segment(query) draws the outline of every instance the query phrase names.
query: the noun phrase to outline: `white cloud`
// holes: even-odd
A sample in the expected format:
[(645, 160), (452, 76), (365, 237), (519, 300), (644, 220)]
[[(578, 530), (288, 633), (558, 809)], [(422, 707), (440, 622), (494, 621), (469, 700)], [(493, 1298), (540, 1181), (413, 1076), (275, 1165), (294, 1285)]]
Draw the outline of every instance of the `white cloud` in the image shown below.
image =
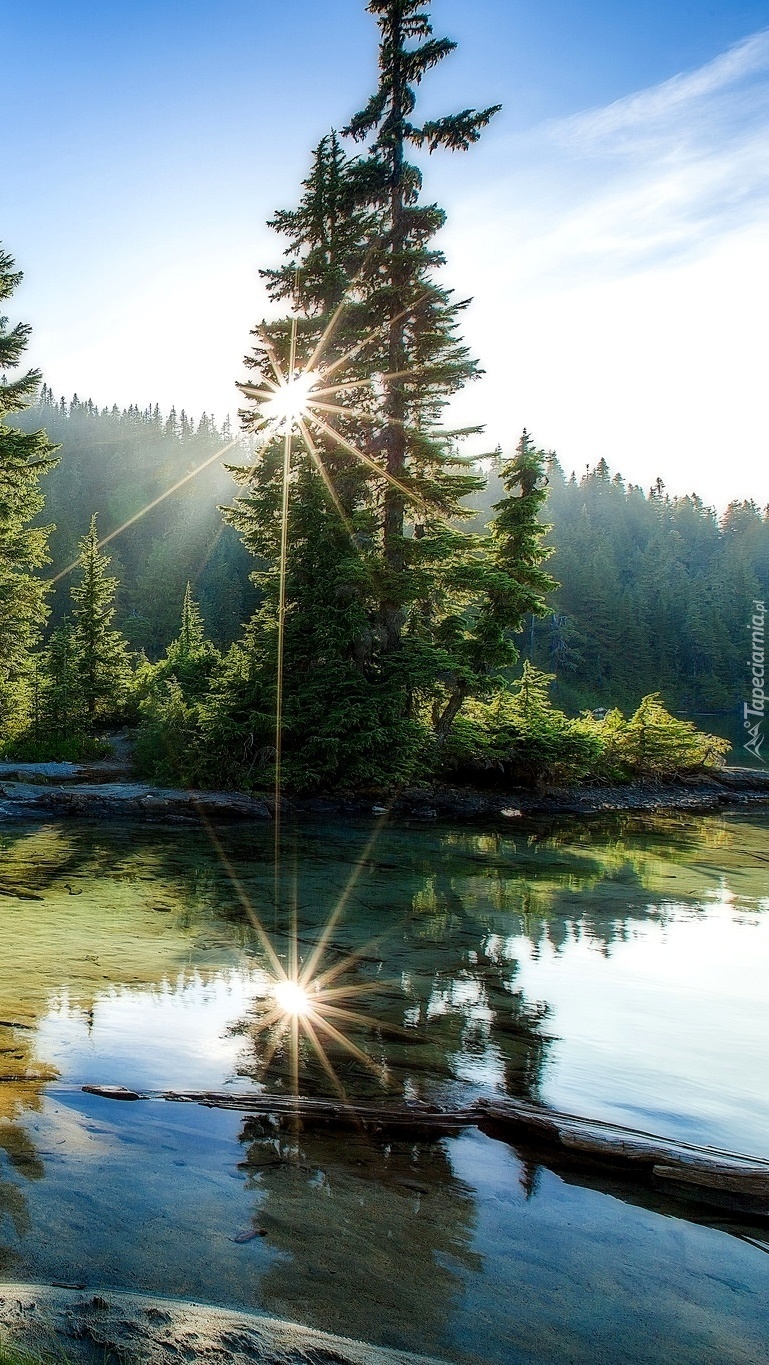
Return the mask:
[(468, 319), (468, 336), (488, 375), (457, 404), (463, 420), (484, 413), (491, 439), (509, 447), (524, 423), (544, 445), (557, 446), (566, 466), (579, 468), (603, 455), (635, 481), (649, 483), (660, 473), (675, 492), (696, 489), (721, 506), (734, 495), (769, 500), (769, 417), (767, 413), (765, 324), (769, 303), (766, 231), (769, 224), (769, 34), (761, 32), (699, 70), (612, 104), (550, 125), (508, 144), (509, 169), (486, 196), (455, 206), (445, 243), (457, 289), (476, 298)]

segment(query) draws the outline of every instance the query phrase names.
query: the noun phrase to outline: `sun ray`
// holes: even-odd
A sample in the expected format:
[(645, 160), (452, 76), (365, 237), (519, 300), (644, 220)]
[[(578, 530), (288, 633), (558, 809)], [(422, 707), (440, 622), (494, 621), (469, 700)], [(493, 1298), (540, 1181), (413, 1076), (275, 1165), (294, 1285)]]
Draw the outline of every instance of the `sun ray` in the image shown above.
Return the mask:
[[(236, 437), (177, 481), (160, 495), (148, 503), (139, 511), (126, 520), (118, 527), (98, 542), (97, 549), (101, 549), (201, 473), (221, 458), (238, 443), (240, 437)], [(48, 581), (51, 587), (79, 566), (79, 558), (71, 562)]]
[(381, 1067), (361, 1049), (341, 1032), (323, 1016), (318, 1015), (315, 1021), (316, 1026), (330, 1035), (336, 1042), (376, 1075), (381, 1075)]
[[(308, 403), (308, 409), (311, 414), (317, 411), (353, 418), (376, 425), (381, 425), (381, 417), (363, 409), (349, 406), (345, 407), (340, 405), (321, 402), (312, 397)], [(394, 424), (404, 426), (407, 424), (399, 419)]]
[(341, 503), (321, 456), (303, 419), (298, 419), (298, 428), (336, 510), (356, 549), (359, 549), (355, 540), (354, 527)]
[[(301, 440), (348, 534), (356, 544), (351, 519), (344, 508), (325, 463), (318, 435), (348, 454), (411, 502), (425, 505), (425, 499), (339, 431), (326, 417), (340, 417), (368, 423), (389, 422), (372, 414), (352, 396), (364, 388), (420, 375), (420, 368), (368, 376), (348, 377), (328, 382), (376, 340), (369, 335), (327, 364), (323, 358), (349, 302), (345, 299), (336, 308), (306, 362), (297, 368), (298, 321), (296, 315), (291, 320), (287, 364), (272, 339), (261, 328), (256, 332), (274, 378), (274, 383), (263, 374), (257, 383), (240, 385), (241, 392), (263, 406), (261, 430), (266, 433), (259, 450), (280, 433), (283, 446), (277, 625), (277, 655), (275, 746), (275, 835), (274, 864), (276, 913), (281, 910), (281, 838), (282, 732), (290, 491), (295, 434)], [(333, 933), (367, 864), (384, 822), (378, 821), (303, 964), (299, 955), (298, 924), (298, 889), (294, 880), (284, 967), (271, 944), (268, 955), (273, 981), (272, 998), (265, 1003), (253, 1033), (270, 1035), (262, 1058), (267, 1067), (284, 1040), (290, 1047), (290, 1069), (294, 1095), (299, 1096), (300, 1043), (304, 1037), (334, 1086), (344, 1095), (323, 1041), (326, 1037), (382, 1078), (382, 1067), (344, 1033), (344, 1024), (367, 1028), (375, 1021), (350, 1004), (380, 987), (381, 983), (345, 983), (339, 979), (355, 965), (362, 953), (350, 953), (344, 960), (319, 972)], [(398, 319), (412, 312), (422, 299), (399, 312)], [(342, 407), (345, 393), (351, 395), (354, 403)]]
[[(274, 344), (262, 327), (256, 329), (257, 335), (267, 356), (276, 379), (277, 388), (283, 388), (286, 384), (286, 379), (281, 367)], [(295, 318), (291, 322), (293, 323), (297, 322)]]
[(236, 385), (247, 397), (252, 397), (266, 401), (273, 398), (280, 390), (277, 385), (272, 384), (268, 387), (260, 387), (243, 382)]
[[(284, 665), (284, 652), (288, 542), (289, 503), (293, 422), (286, 421), (283, 442), (282, 495), (279, 580), (278, 643), (276, 690), (274, 811), (275, 838), (274, 843), (275, 899), (276, 912), (279, 912), (280, 898), (281, 786), (282, 782), (282, 732)], [(290, 352), (293, 373), (296, 341), (296, 319), (293, 319)]]
[[(334, 310), (330, 319), (319, 339), (305, 368), (310, 371), (315, 368), (332, 337), (338, 323), (344, 313), (351, 305), (349, 295), (362, 279), (369, 262), (379, 243), (376, 237), (370, 244), (356, 273), (352, 278), (347, 290), (347, 296), (343, 298)], [(299, 274), (297, 269), (297, 286)]]
[[(324, 367), (326, 375), (330, 375), (359, 355), (365, 348), (373, 343), (375, 336), (369, 336), (364, 338), (340, 356), (331, 365)], [(387, 325), (391, 326), (416, 309), (429, 296), (425, 293), (413, 303), (405, 307), (391, 318), (387, 319)]]
[(275, 1055), (283, 1043), (285, 1036), (289, 1029), (289, 1019), (284, 1015), (275, 1029), (262, 1058), (262, 1064), (264, 1069), (268, 1069), (272, 1062)]
[[(313, 390), (313, 397), (322, 397), (331, 396), (344, 391), (369, 386), (375, 383), (400, 378), (413, 377), (423, 372), (422, 368), (413, 368), (406, 370), (371, 375), (370, 377), (345, 381), (322, 388), (316, 386)], [(322, 374), (324, 380), (328, 377), (329, 371), (325, 370)]]
[(313, 988), (324, 1001), (365, 995), (379, 990), (390, 983), (368, 981), (357, 985), (351, 983), (346, 986), (330, 987), (330, 983), (347, 971), (356, 966), (359, 961), (370, 954), (372, 948), (378, 946), (380, 939), (368, 943), (362, 948), (351, 953), (340, 962), (313, 978)]
[(305, 1029), (308, 1037), (317, 1055), (323, 1069), (329, 1077), (337, 1093), (345, 1104), (349, 1104), (349, 1099), (342, 1083), (332, 1065), (312, 1024), (309, 1020), (305, 1020)]
[(305, 984), (313, 978), (331, 935), (339, 919), (343, 913), (383, 828), (389, 814), (389, 810), (378, 819), (361, 855), (352, 869), (345, 886), (311, 954), (300, 975), (301, 980)]
[(423, 503), (424, 501), (414, 490), (410, 489), (370, 456), (363, 452), (323, 419), (310, 412), (308, 416), (310, 421), (316, 426), (330, 439), (375, 472), (381, 478), (399, 491), (409, 501)]
[(332, 336), (341, 317), (349, 305), (348, 299), (343, 299), (336, 307), (329, 322), (324, 330), (304, 368), (306, 372), (314, 370), (317, 366)]
[(286, 974), (270, 938), (254, 908), (207, 814), (202, 808), (198, 807), (197, 812), (236, 894), (257, 934), (260, 943), (268, 959), (272, 972), (280, 979), (285, 978)]

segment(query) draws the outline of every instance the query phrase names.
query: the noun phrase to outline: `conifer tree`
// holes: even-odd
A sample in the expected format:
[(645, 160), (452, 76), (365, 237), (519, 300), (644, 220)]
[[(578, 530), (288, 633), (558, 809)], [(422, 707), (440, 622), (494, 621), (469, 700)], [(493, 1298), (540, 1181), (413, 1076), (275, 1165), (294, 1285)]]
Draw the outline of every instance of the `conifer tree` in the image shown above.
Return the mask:
[(131, 668), (127, 644), (121, 633), (112, 627), (118, 579), (107, 574), (110, 558), (100, 553), (96, 517), (94, 513), (87, 535), (81, 540), (79, 560), (80, 580), (71, 587), (71, 596), (74, 604), (72, 637), (77, 659), (80, 688), (90, 727), (99, 719), (110, 719), (119, 714), (125, 704)]
[[(413, 121), (417, 90), (425, 75), (457, 46), (447, 38), (435, 39), (422, 0), (370, 0), (367, 11), (376, 17), (380, 31), (378, 89), (344, 131), (357, 141), (373, 138), (358, 175), (361, 197), (382, 213), (385, 230), (377, 261), (380, 282), (376, 304), (384, 334), (382, 368), (385, 372), (384, 429), (378, 443), (385, 456), (386, 469), (401, 485), (412, 482), (424, 502), (446, 516), (457, 516), (461, 499), (473, 486), (459, 475), (453, 445), (434, 429), (447, 398), (478, 373), (478, 367), (456, 335), (461, 307), (432, 277), (445, 258), (429, 243), (446, 219), (437, 204), (420, 204), (421, 173), (407, 158), (409, 148), (465, 150), (474, 143), (500, 106), (469, 110), (419, 124)], [(405, 543), (404, 528), (406, 505), (402, 489), (388, 483), (384, 493), (383, 550), (389, 575), (381, 610), (384, 649), (398, 648), (409, 600), (408, 568), (416, 573), (435, 560), (435, 550), (452, 551), (432, 516), (422, 520), (419, 553)]]
[(65, 616), (59, 627), (53, 631), (43, 656), (44, 686), (42, 708), (42, 731), (45, 738), (69, 741), (83, 734), (86, 724), (86, 710), (81, 680), (79, 662), (72, 624), (69, 618)]
[(550, 528), (538, 516), (547, 496), (546, 452), (536, 449), (528, 432), (524, 430), (513, 459), (500, 464), (499, 474), (506, 496), (493, 506), (497, 518), (491, 523), (489, 539), (474, 537), (474, 553), (470, 562), (451, 576), (461, 587), (463, 580), (471, 588), (475, 603), (464, 621), (456, 621), (452, 653), (458, 664), (449, 675), (445, 707), (437, 714), (436, 727), (439, 738), (445, 738), (467, 695), (484, 695), (498, 670), (513, 665), (519, 656), (513, 637), (521, 631), (527, 615), (544, 616), (550, 611), (545, 598), (559, 585), (541, 566), (554, 550), (542, 543)]
[[(444, 258), (430, 243), (445, 218), (440, 208), (419, 204), (420, 174), (405, 158), (407, 145), (462, 148), (475, 141), (495, 110), (470, 111), (416, 127), (412, 120), (416, 86), (454, 44), (431, 39), (427, 15), (411, 2), (369, 6), (382, 27), (379, 93), (347, 129), (355, 139), (374, 138), (365, 157), (347, 160), (334, 133), (319, 144), (298, 210), (276, 213), (272, 225), (288, 238), (287, 262), (277, 270), (263, 272), (274, 299), (291, 298), (295, 312), (296, 350), (291, 352), (289, 318), (257, 330), (256, 352), (247, 361), (257, 382), (241, 386), (257, 405), (243, 414), (244, 424), (257, 430), (262, 419), (260, 394), (271, 381), (274, 355), (284, 371), (306, 362), (320, 336), (333, 332), (334, 380), (351, 386), (333, 416), (343, 448), (313, 428), (314, 452), (305, 439), (292, 438), (285, 632), (288, 723), (293, 678), (309, 697), (307, 678), (312, 676), (315, 718), (308, 734), (317, 734), (317, 716), (328, 722), (348, 684), (349, 715), (368, 716), (367, 734), (399, 735), (402, 750), (432, 700), (449, 726), (444, 679), (469, 669), (463, 656), (468, 617), (484, 588), (484, 570), (475, 539), (459, 530), (456, 522), (469, 514), (462, 501), (485, 482), (458, 454), (458, 433), (444, 433), (438, 426), (447, 399), (479, 370), (457, 335), (460, 305), (432, 277)], [(283, 466), (279, 440), (262, 451), (257, 468), (239, 474), (248, 491), (227, 516), (265, 566), (254, 576), (266, 598), (244, 644), (251, 662), (233, 675), (252, 680), (269, 672), (275, 641), (278, 542)], [(300, 745), (303, 731), (298, 703), (293, 738)], [(322, 705), (323, 676), (333, 688)], [(361, 461), (349, 452), (350, 443), (364, 453)], [(317, 455), (324, 468), (310, 477)], [(257, 706), (269, 710), (264, 692)]]
[[(34, 572), (48, 561), (47, 547), (51, 527), (34, 527), (30, 524), (43, 505), (43, 496), (39, 488), (39, 477), (54, 466), (53, 448), (42, 430), (27, 434), (6, 425), (5, 418), (29, 405), (37, 392), (41, 375), (35, 369), (9, 381), (5, 372), (16, 370), (26, 347), (31, 328), (21, 322), (10, 328), (5, 317), (0, 318), (0, 370), (4, 371), (0, 386), (0, 743), (23, 731), (30, 703), (31, 651), (37, 642), (47, 615), (45, 583)], [(21, 278), (10, 255), (0, 249), (0, 304), (13, 293)]]
[(155, 680), (160, 681), (174, 677), (181, 687), (185, 697), (197, 699), (203, 696), (208, 688), (213, 671), (221, 661), (221, 655), (211, 641), (206, 638), (204, 622), (200, 608), (193, 594), (191, 584), (188, 580), (183, 600), (179, 633), (168, 647), (165, 657), (152, 670)]
[(191, 657), (204, 640), (204, 625), (199, 606), (193, 596), (191, 584), (188, 580), (183, 601), (180, 631), (177, 642), (179, 654), (185, 657)]

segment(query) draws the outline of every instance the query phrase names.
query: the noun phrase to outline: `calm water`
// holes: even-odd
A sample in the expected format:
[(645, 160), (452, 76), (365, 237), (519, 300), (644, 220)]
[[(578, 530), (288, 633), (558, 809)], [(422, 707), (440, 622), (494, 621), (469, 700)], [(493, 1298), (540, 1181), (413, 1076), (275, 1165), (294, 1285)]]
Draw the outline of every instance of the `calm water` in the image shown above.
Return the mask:
[[(439, 828), (306, 825), (285, 835), (281, 905), (276, 909), (270, 830), (240, 828), (221, 832), (66, 824), (2, 827), (0, 848), (0, 1274), (11, 1278), (126, 1287), (238, 1306), (462, 1362), (764, 1361), (769, 1274), (767, 1230), (725, 1222), (632, 1189), (563, 1177), (475, 1131), (428, 1145), (316, 1134), (280, 1138), (241, 1115), (154, 1099), (124, 1105), (81, 1093), (83, 1083), (122, 1084), (142, 1090), (266, 1087), (279, 1093), (301, 1092), (462, 1102), (479, 1093), (506, 1093), (664, 1133), (769, 1157), (769, 812), (756, 814), (506, 829), (495, 833)], [(332, 973), (335, 1009), (320, 1057), (304, 1033), (295, 1062), (288, 1038), (275, 1034), (272, 952), (288, 964), (293, 914), (300, 957), (306, 962), (327, 927), (318, 973)]]

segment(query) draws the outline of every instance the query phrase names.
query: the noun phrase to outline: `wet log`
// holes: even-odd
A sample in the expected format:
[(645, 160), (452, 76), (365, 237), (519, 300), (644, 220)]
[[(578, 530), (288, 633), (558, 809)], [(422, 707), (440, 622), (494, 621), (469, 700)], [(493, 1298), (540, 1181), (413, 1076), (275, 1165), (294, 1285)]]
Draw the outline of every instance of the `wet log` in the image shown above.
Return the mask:
[(634, 1177), (673, 1196), (764, 1219), (769, 1217), (769, 1160), (679, 1141), (606, 1122), (549, 1110), (519, 1100), (481, 1100), (476, 1104), (478, 1126), (490, 1136), (528, 1141), (552, 1165), (575, 1169), (610, 1170)]
[(165, 1092), (163, 1098), (172, 1101), (194, 1103), (246, 1113), (251, 1117), (264, 1119), (267, 1125), (283, 1127), (298, 1123), (303, 1128), (329, 1128), (362, 1130), (376, 1135), (393, 1133), (415, 1137), (437, 1137), (456, 1132), (477, 1122), (477, 1116), (472, 1108), (451, 1110), (416, 1102), (387, 1106), (302, 1097), (278, 1096), (261, 1093), (218, 1092)]
[[(525, 1149), (528, 1157), (554, 1169), (615, 1172), (672, 1196), (755, 1218), (769, 1219), (769, 1160), (673, 1140), (600, 1120), (593, 1120), (513, 1099), (480, 1098), (467, 1108), (450, 1109), (419, 1102), (392, 1105), (351, 1103), (336, 1100), (272, 1095), (262, 1092), (212, 1091), (165, 1091), (151, 1097), (236, 1111), (264, 1121), (265, 1127), (333, 1128), (430, 1140), (475, 1126), (488, 1135)], [(111, 1099), (150, 1098), (117, 1087), (87, 1086), (88, 1091)]]

